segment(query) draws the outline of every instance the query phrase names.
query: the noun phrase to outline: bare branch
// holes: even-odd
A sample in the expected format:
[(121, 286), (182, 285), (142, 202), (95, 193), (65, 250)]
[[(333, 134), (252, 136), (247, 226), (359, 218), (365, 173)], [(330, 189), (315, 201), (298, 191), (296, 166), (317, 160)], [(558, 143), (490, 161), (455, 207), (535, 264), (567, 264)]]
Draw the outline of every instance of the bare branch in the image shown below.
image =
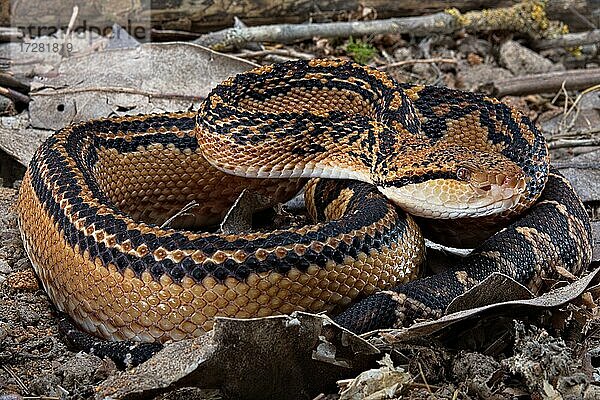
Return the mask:
[(595, 68), (591, 69), (573, 70), (545, 73), (533, 75), (526, 75), (507, 79), (495, 80), (480, 86), (479, 90), (483, 91), (492, 95), (499, 97), (510, 95), (522, 95), (544, 93), (553, 93), (561, 89), (564, 84), (565, 90), (578, 90), (587, 88), (595, 85), (600, 84), (600, 68)]
[[(579, 147), (596, 146), (600, 146), (600, 138), (590, 138), (588, 139), (560, 139), (553, 141), (548, 141), (548, 149), (568, 148)], [(598, 130), (595, 131), (598, 132)]]
[(562, 47), (574, 47), (587, 44), (595, 44), (600, 43), (600, 29), (596, 29), (591, 31), (586, 32), (566, 34), (558, 38), (539, 40), (532, 42), (532, 47), (539, 50)]
[(522, 33), (534, 39), (553, 36), (562, 31), (562, 24), (548, 20), (543, 8), (532, 2), (522, 2), (509, 7), (467, 12), (463, 14), (455, 8), (425, 16), (384, 19), (380, 20), (302, 24), (280, 24), (242, 28), (236, 27), (206, 34), (198, 38), (195, 42), (215, 50), (229, 50), (242, 47), (249, 42), (281, 42), (285, 43), (317, 37), (338, 37), (359, 36), (389, 33), (409, 33), (419, 36), (426, 36), (434, 33), (447, 34), (463, 29), (473, 32), (496, 30), (506, 30)]
[(23, 94), (17, 91), (10, 88), (2, 87), (0, 87), (0, 95), (4, 96), (12, 100), (12, 101), (27, 104), (31, 101), (30, 100), (29, 96)]
[(214, 50), (228, 50), (241, 47), (250, 42), (270, 42), (287, 43), (295, 41), (309, 39), (316, 36), (323, 37), (341, 37), (369, 35), (383, 33), (409, 33), (425, 35), (432, 33), (450, 33), (460, 28), (456, 17), (443, 12), (421, 17), (395, 18), (384, 20), (301, 24), (281, 24), (242, 28), (232, 28), (206, 34), (195, 40), (196, 43), (210, 48)]
[(241, 53), (234, 55), (242, 59), (248, 58), (261, 57), (273, 55), (281, 56), (296, 59), (310, 59), (314, 58), (314, 55), (307, 53), (296, 51), (297, 50), (282, 48), (284, 49), (269, 49), (254, 51), (244, 51)]
[(379, 67), (377, 68), (381, 70), (385, 70), (390, 68), (402, 66), (407, 65), (417, 64), (434, 63), (447, 63), (456, 64), (457, 60), (453, 59), (443, 58), (429, 58), (427, 59), (421, 59), (407, 60), (396, 62)]

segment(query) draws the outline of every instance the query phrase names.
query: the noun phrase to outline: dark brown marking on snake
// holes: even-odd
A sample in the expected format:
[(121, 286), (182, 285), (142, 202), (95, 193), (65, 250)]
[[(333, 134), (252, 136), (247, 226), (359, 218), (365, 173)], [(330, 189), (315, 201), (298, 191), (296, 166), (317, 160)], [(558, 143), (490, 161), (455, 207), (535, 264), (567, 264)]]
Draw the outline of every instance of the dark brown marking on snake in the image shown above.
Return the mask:
[[(458, 264), (441, 273), (402, 285), (392, 289), (403, 297), (393, 296), (386, 292), (377, 293), (354, 305), (335, 318), (336, 322), (355, 332), (365, 332), (377, 329), (410, 325), (417, 319), (431, 319), (440, 317), (451, 301), (494, 272), (502, 272), (539, 293), (539, 266), (544, 266), (544, 277), (557, 277), (561, 276), (551, 266), (561, 266), (575, 275), (580, 275), (591, 262), (591, 229), (589, 219), (581, 201), (565, 179), (556, 171), (552, 171), (540, 200), (535, 204), (518, 220), (483, 243)], [(528, 229), (534, 229), (543, 235), (526, 235), (522, 233)], [(399, 320), (396, 315), (403, 315)]]

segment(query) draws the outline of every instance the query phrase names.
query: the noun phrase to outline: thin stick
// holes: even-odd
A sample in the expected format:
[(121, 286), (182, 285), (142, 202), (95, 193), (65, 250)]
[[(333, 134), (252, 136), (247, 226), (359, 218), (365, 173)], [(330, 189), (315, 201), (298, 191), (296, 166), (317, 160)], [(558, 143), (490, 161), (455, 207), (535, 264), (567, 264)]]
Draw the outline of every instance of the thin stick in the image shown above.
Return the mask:
[[(558, 139), (554, 141), (548, 141), (548, 148), (551, 149), (567, 148), (580, 147), (596, 146), (600, 146), (600, 138), (593, 138), (589, 139)], [(598, 132), (599, 130), (595, 130)]]
[(8, 367), (3, 365), (2, 368), (16, 381), (18, 386), (20, 387), (23, 392), (28, 393), (29, 391), (28, 387), (24, 384), (22, 380)]
[(69, 52), (67, 50), (67, 44), (72, 31), (75, 25), (76, 20), (79, 12), (79, 8), (76, 4), (73, 8), (72, 14), (66, 30), (64, 38), (62, 47), (61, 48), (61, 53), (60, 51), (61, 56), (65, 57), (69, 56)]
[(17, 91), (10, 88), (0, 87), (0, 95), (2, 95), (10, 99), (15, 102), (19, 102), (22, 103), (27, 104), (31, 101), (30, 100), (29, 96), (23, 94)]
[(377, 68), (381, 70), (385, 70), (390, 68), (402, 66), (407, 65), (417, 64), (434, 63), (446, 63), (455, 64), (458, 62), (454, 59), (442, 58), (430, 58), (428, 59), (421, 59), (407, 60), (391, 63)]
[(600, 29), (597, 29), (587, 32), (566, 34), (558, 38), (533, 41), (531, 46), (538, 50), (563, 47), (574, 47), (589, 44), (595, 44), (600, 43)]
[(428, 390), (429, 392), (433, 394), (432, 390), (439, 390), (440, 388), (440, 386), (427, 384), (416, 382), (410, 382), (410, 383), (406, 385), (414, 388), (424, 388)]
[(568, 111), (567, 110), (567, 115), (571, 113), (578, 103), (579, 103), (583, 96), (589, 93), (600, 90), (600, 84), (598, 84), (587, 88), (580, 93), (575, 100)]
[(592, 69), (573, 70), (554, 72), (532, 75), (526, 75), (507, 79), (495, 80), (480, 86), (479, 90), (483, 91), (495, 96), (500, 97), (510, 95), (521, 95), (545, 93), (554, 93), (559, 90), (564, 84), (565, 90), (579, 90), (600, 84), (600, 68), (590, 68)]
[(200, 205), (194, 200), (192, 200), (184, 206), (176, 213), (165, 221), (160, 227), (160, 229), (164, 229), (169, 227), (172, 222), (177, 218), (183, 215), (188, 211)]
[[(565, 88), (562, 89), (564, 93), (565, 99), (565, 110), (559, 125), (559, 129), (560, 133), (564, 133), (569, 132), (574, 125), (578, 118), (580, 113), (579, 103), (583, 97), (587, 94), (595, 91), (600, 90), (600, 84), (593, 86), (588, 88), (579, 93), (573, 102), (571, 106), (567, 109), (569, 97), (567, 92)], [(569, 116), (572, 114), (575, 109), (575, 115), (568, 120)], [(589, 120), (588, 123), (589, 126)]]
[(73, 88), (64, 88), (49, 92), (40, 91), (35, 93), (36, 96), (54, 96), (58, 94), (71, 94), (93, 92), (120, 93), (134, 94), (146, 96), (153, 98), (182, 99), (181, 100), (201, 101), (205, 99), (203, 97), (192, 95), (187, 95), (175, 93), (161, 93), (135, 89), (133, 88), (118, 87), (95, 87)]
[(295, 58), (298, 59), (312, 59), (316, 57), (311, 54), (300, 52), (290, 49), (264, 49), (266, 50), (250, 51), (245, 51), (239, 54), (235, 54), (237, 57), (244, 58), (260, 57), (272, 55), (276, 55)]
[(0, 41), (10, 42), (11, 41), (18, 40), (23, 38), (23, 34), (18, 28), (10, 27), (0, 27)]
[(417, 364), (419, 368), (420, 375), (423, 381), (423, 382), (427, 389), (430, 394), (434, 394), (433, 393), (430, 386), (427, 381), (423, 371), (422, 366), (420, 362), (417, 362)]
[(79, 8), (76, 4), (73, 8), (72, 14), (66, 30), (65, 37), (68, 37), (70, 34), (75, 24), (77, 16), (78, 16)]

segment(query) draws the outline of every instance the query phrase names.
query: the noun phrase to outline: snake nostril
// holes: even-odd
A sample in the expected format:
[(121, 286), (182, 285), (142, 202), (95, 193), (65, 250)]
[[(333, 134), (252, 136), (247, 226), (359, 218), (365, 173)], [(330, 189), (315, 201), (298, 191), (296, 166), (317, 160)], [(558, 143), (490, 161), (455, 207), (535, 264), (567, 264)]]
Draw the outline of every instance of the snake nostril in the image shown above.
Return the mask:
[(480, 187), (481, 190), (487, 191), (491, 190), (491, 185), (490, 184)]
[(513, 176), (506, 176), (503, 181), (502, 184), (502, 185), (507, 186), (515, 186), (518, 180), (518, 178)]

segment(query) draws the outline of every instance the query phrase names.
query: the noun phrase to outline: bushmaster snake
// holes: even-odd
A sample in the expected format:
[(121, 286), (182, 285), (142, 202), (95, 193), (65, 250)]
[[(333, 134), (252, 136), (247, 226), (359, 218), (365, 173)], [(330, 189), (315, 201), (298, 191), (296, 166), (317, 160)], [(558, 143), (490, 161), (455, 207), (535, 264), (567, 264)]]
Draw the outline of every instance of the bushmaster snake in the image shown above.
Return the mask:
[[(110, 340), (162, 341), (197, 336), (211, 328), (214, 316), (251, 317), (299, 310), (341, 312), (356, 298), (371, 295), (336, 317), (339, 322), (356, 331), (410, 324), (415, 318), (439, 316), (451, 300), (493, 272), (502, 272), (538, 291), (542, 279), (561, 267), (578, 274), (592, 258), (589, 220), (580, 201), (566, 180), (550, 170), (544, 137), (525, 115), (491, 97), (446, 88), (395, 83), (386, 73), (345, 61), (311, 60), (266, 66), (238, 75), (216, 86), (197, 112), (128, 116), (88, 121), (66, 127), (49, 138), (36, 153), (23, 180), (17, 204), (20, 227), (28, 255), (53, 303), (86, 331)], [(309, 177), (335, 178), (309, 182), (306, 191), (307, 210), (317, 221), (314, 225), (232, 235), (192, 232), (189, 227), (217, 222), (244, 188), (272, 197), (273, 204), (293, 196)], [(425, 221), (429, 231), (450, 244), (472, 244), (473, 225), (483, 227), (481, 236), (500, 230), (458, 265), (439, 275), (413, 281), (424, 258), (423, 240), (413, 219), (394, 204)], [(159, 228), (159, 224), (194, 199), (201, 205), (173, 228)], [(429, 218), (446, 220), (441, 231)]]

